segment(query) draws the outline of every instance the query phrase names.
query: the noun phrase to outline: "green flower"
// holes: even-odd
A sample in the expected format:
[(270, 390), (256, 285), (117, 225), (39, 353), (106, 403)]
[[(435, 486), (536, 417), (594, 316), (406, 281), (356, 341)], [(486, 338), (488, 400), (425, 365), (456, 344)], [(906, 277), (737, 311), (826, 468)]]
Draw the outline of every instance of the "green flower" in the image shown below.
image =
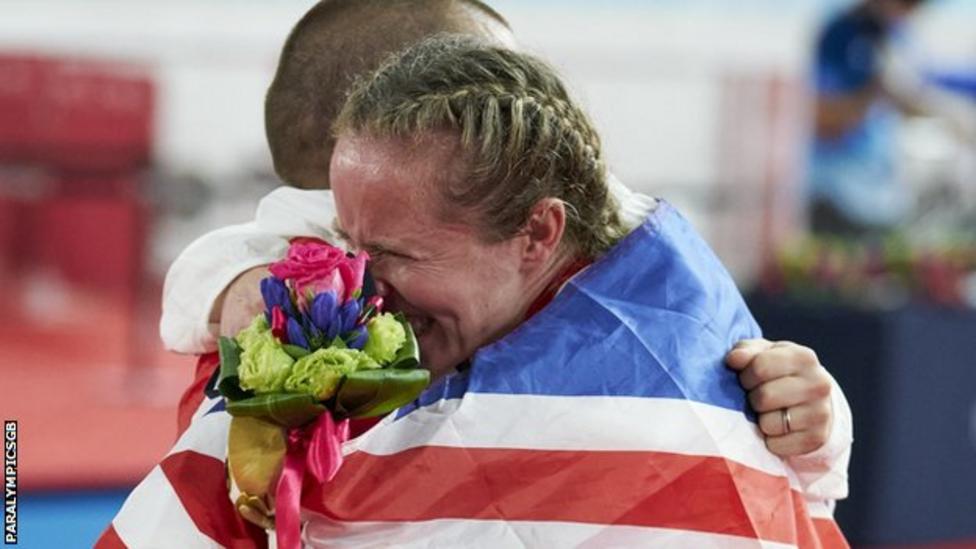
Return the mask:
[(241, 389), (252, 390), (258, 394), (281, 391), (290, 371), (294, 361), (284, 350), (280, 344), (273, 336), (263, 316), (259, 314), (248, 328), (240, 332), (236, 339), (243, 349), (240, 356), (241, 361), (238, 371)]
[(247, 349), (248, 347), (253, 345), (256, 340), (263, 339), (270, 334), (270, 328), (264, 314), (262, 313), (255, 316), (251, 324), (246, 328), (238, 333), (235, 338), (237, 342), (243, 349)]
[(362, 352), (354, 349), (344, 349), (332, 347), (320, 349), (296, 361), (284, 383), (286, 391), (312, 395), (319, 400), (325, 400), (333, 396), (343, 376), (358, 370), (380, 367), (374, 361)]
[(356, 371), (364, 370), (369, 369), (377, 369), (381, 368), (381, 365), (363, 351), (358, 351), (356, 355), (357, 365)]
[(406, 341), (406, 333), (400, 322), (391, 313), (384, 313), (373, 318), (367, 325), (368, 339), (363, 351), (379, 364), (385, 364), (391, 362), (400, 348)]

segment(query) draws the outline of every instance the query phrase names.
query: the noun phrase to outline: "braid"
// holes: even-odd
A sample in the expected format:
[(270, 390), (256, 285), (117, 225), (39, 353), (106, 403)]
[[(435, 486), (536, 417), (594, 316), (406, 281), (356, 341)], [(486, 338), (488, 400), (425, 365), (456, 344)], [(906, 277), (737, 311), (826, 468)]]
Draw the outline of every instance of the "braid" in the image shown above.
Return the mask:
[[(404, 109), (419, 109), (425, 104), (442, 104), (442, 108), (452, 122), (460, 118), (456, 113), (465, 112), (462, 134), (463, 143), (470, 144), (477, 136), (483, 147), (489, 145), (496, 137), (492, 132), (499, 123), (498, 117), (501, 105), (508, 105), (512, 110), (511, 119), (521, 119), (527, 106), (535, 107), (543, 118), (540, 122), (541, 127), (548, 129), (556, 127), (560, 136), (571, 141), (578, 155), (595, 164), (602, 162), (599, 157), (600, 145), (599, 137), (581, 111), (565, 100), (546, 96), (541, 90), (530, 88), (518, 90), (507, 89), (498, 84), (464, 86), (454, 90), (420, 95), (414, 102), (400, 107)], [(509, 135), (508, 147), (511, 152), (517, 151), (522, 141), (521, 125), (517, 125)], [(481, 128), (487, 135), (474, 136), (475, 128)], [(481, 121), (477, 121), (477, 112), (480, 108)]]
[(593, 257), (609, 248), (624, 232), (607, 191), (606, 172), (599, 136), (586, 114), (571, 101), (567, 91), (552, 69), (536, 58), (508, 50), (482, 45), (469, 39), (443, 36), (427, 40), (391, 58), (372, 74), (355, 84), (334, 131), (365, 131), (372, 135), (394, 137), (413, 135), (446, 127), (459, 131), (462, 146), (469, 158), (470, 176), (443, 192), (449, 203), (479, 213), (486, 235), (499, 239), (511, 237), (523, 227), (533, 206), (544, 197), (560, 198), (568, 208), (567, 234), (582, 253)]

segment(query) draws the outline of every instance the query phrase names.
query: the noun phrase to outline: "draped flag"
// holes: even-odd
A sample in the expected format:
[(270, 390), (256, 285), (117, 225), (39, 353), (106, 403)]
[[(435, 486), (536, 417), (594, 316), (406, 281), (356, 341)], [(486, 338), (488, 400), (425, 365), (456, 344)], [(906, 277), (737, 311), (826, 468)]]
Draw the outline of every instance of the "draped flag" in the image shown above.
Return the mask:
[(179, 428), (181, 433), (176, 444), (128, 496), (120, 511), (95, 545), (96, 549), (105, 549), (153, 547), (262, 549), (268, 547), (268, 538), (264, 531), (244, 520), (236, 510), (230, 497), (226, 470), (227, 440), (231, 417), (224, 409), (224, 400), (212, 389), (204, 393), (207, 384), (220, 364), (216, 352), (199, 357), (197, 379), (186, 392), (179, 409)]
[[(662, 203), (649, 219), (591, 267), (571, 279), (551, 304), (503, 339), (479, 350), (466, 370), (440, 380), (417, 400), (344, 445), (345, 462), (333, 482), (305, 484), (302, 501), (305, 544), (317, 547), (745, 547), (847, 547), (833, 520), (828, 502), (806, 500), (793, 471), (767, 449), (734, 373), (723, 365), (724, 356), (736, 341), (761, 335), (727, 272), (675, 209)], [(164, 504), (129, 505), (152, 475), (134, 493), (112, 525), (121, 543), (136, 548), (140, 526), (161, 524), (169, 511)], [(223, 539), (194, 526), (199, 542), (193, 545), (172, 532), (173, 546), (233, 546), (241, 540)], [(218, 445), (226, 441), (226, 428), (212, 443)]]

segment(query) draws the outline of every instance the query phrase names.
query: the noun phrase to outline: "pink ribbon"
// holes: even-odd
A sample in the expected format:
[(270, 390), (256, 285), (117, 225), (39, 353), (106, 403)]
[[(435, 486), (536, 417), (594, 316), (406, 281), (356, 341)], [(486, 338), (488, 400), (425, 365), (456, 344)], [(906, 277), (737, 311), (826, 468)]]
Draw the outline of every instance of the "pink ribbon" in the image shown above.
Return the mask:
[(320, 415), (318, 419), (309, 427), (289, 429), (287, 436), (287, 450), (282, 472), (276, 488), (275, 515), (275, 524), (277, 547), (284, 549), (298, 549), (301, 545), (301, 533), (300, 510), (302, 488), (306, 470), (319, 482), (328, 482), (336, 475), (342, 463), (341, 445), (349, 437), (349, 420), (344, 420), (336, 424), (329, 412)]

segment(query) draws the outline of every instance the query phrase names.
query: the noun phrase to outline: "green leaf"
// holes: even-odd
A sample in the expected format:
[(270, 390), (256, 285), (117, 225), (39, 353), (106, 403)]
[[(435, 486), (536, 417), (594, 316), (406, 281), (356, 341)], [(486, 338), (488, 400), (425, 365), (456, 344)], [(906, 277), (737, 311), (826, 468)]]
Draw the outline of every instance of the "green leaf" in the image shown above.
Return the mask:
[(301, 426), (315, 419), (322, 413), (328, 413), (326, 407), (318, 402), (311, 395), (291, 393), (276, 393), (255, 396), (247, 399), (227, 403), (227, 412), (231, 415), (237, 417), (254, 417), (273, 422), (287, 428)]
[(370, 304), (366, 306), (362, 313), (360, 315), (359, 323), (364, 325), (367, 324), (377, 311), (375, 305)]
[(424, 369), (376, 369), (358, 371), (348, 374), (345, 378), (336, 395), (336, 412), (347, 417), (360, 418), (384, 415), (416, 399), (428, 385), (430, 380), (430, 372)]
[(329, 345), (328, 347), (331, 347), (341, 349), (347, 349), (348, 346), (341, 336), (336, 336)]
[(231, 401), (239, 400), (254, 396), (251, 392), (240, 389), (238, 370), (240, 363), (241, 348), (234, 339), (222, 336), (218, 340), (218, 345), (220, 361), (220, 371), (217, 383), (217, 388), (221, 395)]
[(395, 313), (394, 318), (401, 323), (405, 331), (406, 340), (397, 352), (391, 362), (390, 368), (403, 369), (409, 369), (418, 368), (420, 364), (420, 359), (419, 344), (410, 324), (402, 313)]
[(324, 347), (326, 342), (324, 335), (315, 336), (313, 335), (308, 336), (309, 350), (309, 354), (319, 349)]
[(294, 359), (297, 360), (307, 355), (311, 354), (311, 352), (299, 346), (288, 344), (282, 344), (282, 347), (285, 352)]

